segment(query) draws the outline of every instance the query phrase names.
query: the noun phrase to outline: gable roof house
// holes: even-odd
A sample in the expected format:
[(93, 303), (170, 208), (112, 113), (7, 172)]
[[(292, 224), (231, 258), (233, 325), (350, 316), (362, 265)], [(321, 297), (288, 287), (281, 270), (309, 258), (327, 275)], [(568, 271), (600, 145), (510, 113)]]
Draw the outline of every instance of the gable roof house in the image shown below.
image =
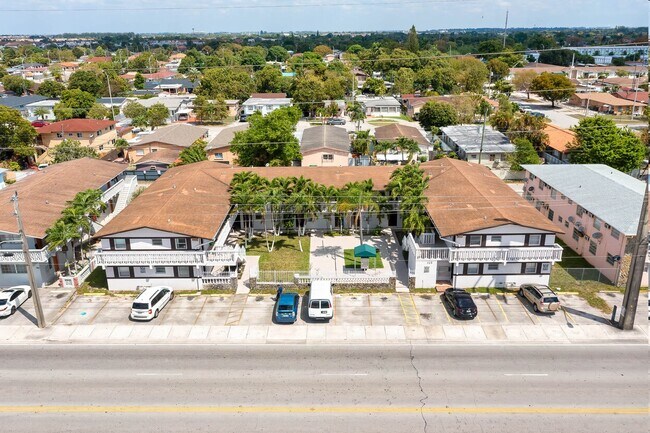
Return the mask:
[[(239, 222), (237, 209), (229, 205), (230, 196), (229, 185), (236, 173), (253, 172), (268, 179), (279, 177), (304, 177), (320, 184), (340, 188), (351, 182), (372, 179), (375, 190), (384, 191), (396, 167), (230, 167), (208, 161), (171, 168), (157, 180), (97, 234), (103, 248), (96, 256), (97, 264), (106, 268), (110, 290), (123, 290), (147, 283), (148, 278), (156, 277), (156, 284), (171, 284), (175, 287), (196, 289), (213, 280), (215, 273), (231, 272), (247, 257), (243, 247), (229, 244), (231, 228)], [(409, 235), (401, 241), (409, 253), (409, 285), (420, 287), (433, 287), (441, 281), (453, 281), (454, 287), (473, 287), (478, 286), (507, 287), (524, 283), (548, 283), (552, 263), (561, 259), (561, 248), (554, 243), (556, 233), (561, 231), (485, 167), (447, 158), (422, 164), (422, 168), (429, 177), (426, 210), (434, 230), (416, 239)], [(350, 217), (336, 223), (333, 215), (321, 214), (307, 223), (307, 229), (324, 231), (339, 224), (348, 227), (355, 224)], [(366, 229), (402, 226), (399, 212), (391, 212), (387, 219), (368, 215), (363, 225)], [(265, 228), (262, 219), (254, 218), (254, 230), (261, 232)], [(156, 248), (146, 247), (155, 241)], [(155, 262), (157, 270), (149, 266)]]
[(207, 154), (209, 159), (214, 161), (232, 165), (234, 165), (234, 161), (235, 155), (229, 150), (236, 133), (248, 129), (249, 125), (248, 122), (234, 126), (224, 128), (210, 141), (206, 147)]
[(199, 139), (206, 139), (208, 136), (208, 129), (187, 124), (179, 123), (159, 128), (148, 134), (141, 135), (130, 143), (127, 158), (132, 162), (136, 162), (147, 154), (165, 149), (172, 149), (180, 152), (182, 150), (190, 146)]
[(90, 158), (83, 158), (50, 166), (0, 190), (0, 201), (6, 204), (0, 208), (0, 236), (3, 240), (0, 244), (0, 286), (5, 287), (29, 283), (11, 199), (17, 192), (26, 236), (34, 268), (37, 285), (48, 284), (56, 280), (56, 271), (63, 271), (65, 262), (74, 260), (72, 247), (66, 251), (56, 250), (51, 251), (47, 248), (46, 231), (61, 217), (61, 213), (77, 193), (90, 189), (101, 189), (104, 193), (102, 200), (108, 204), (107, 211), (99, 218), (98, 222), (104, 221), (113, 210), (125, 183), (120, 177), (124, 167), (120, 165)]
[(490, 126), (485, 126), (485, 130), (483, 134), (483, 126), (475, 124), (470, 125), (466, 124), (443, 127), (439, 129), (441, 141), (454, 150), (460, 159), (471, 162), (485, 165), (495, 169), (505, 168), (509, 166), (508, 161), (508, 156), (515, 152), (515, 147), (505, 135)]
[(647, 104), (640, 102), (636, 102), (626, 99), (617, 97), (609, 93), (589, 92), (584, 93), (577, 93), (570, 97), (568, 104), (576, 106), (586, 108), (602, 113), (621, 115), (630, 114), (641, 115)]
[[(414, 140), (420, 146), (420, 155), (428, 155), (429, 150), (432, 150), (432, 146), (428, 139), (422, 134), (418, 128), (397, 123), (376, 127), (373, 134), (378, 141), (384, 141), (395, 142), (401, 137)], [(396, 163), (408, 160), (409, 155), (403, 152), (395, 151), (386, 154), (386, 158), (388, 162)], [(384, 159), (384, 153), (377, 153), (376, 158), (382, 162)], [(413, 158), (417, 158), (417, 153)]]
[(356, 101), (362, 105), (367, 116), (379, 116), (377, 117), (389, 116), (398, 117), (401, 113), (401, 105), (397, 99), (391, 96), (369, 96), (361, 95), (356, 98)]
[(348, 132), (344, 128), (328, 125), (321, 125), (308, 128), (303, 131), (300, 146), (302, 157), (301, 165), (306, 166), (345, 166), (349, 165), (350, 157), (350, 140)]
[(79, 141), (82, 146), (93, 148), (101, 157), (113, 149), (117, 137), (116, 122), (111, 120), (83, 119), (68, 119), (61, 121), (52, 123), (43, 127), (37, 128), (37, 144), (47, 149), (51, 148), (59, 144), (65, 139)]
[(548, 137), (548, 144), (544, 152), (544, 159), (547, 164), (569, 164), (568, 147), (575, 139), (575, 133), (570, 130), (561, 128), (552, 124), (546, 124), (544, 131)]

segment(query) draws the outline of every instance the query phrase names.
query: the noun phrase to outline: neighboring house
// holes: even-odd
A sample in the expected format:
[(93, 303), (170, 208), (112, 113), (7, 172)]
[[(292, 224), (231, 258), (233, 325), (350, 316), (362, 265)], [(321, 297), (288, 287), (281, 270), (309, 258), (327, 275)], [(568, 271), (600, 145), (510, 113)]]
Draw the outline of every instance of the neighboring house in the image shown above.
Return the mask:
[(116, 122), (111, 120), (81, 119), (69, 119), (52, 123), (37, 129), (38, 136), (37, 143), (46, 148), (51, 148), (59, 144), (65, 139), (79, 141), (82, 146), (93, 148), (97, 152), (102, 155), (113, 149), (116, 138), (117, 140)]
[[(564, 165), (524, 165), (527, 174), (524, 192), (525, 196), (547, 219), (565, 231), (559, 237), (573, 250), (600, 271), (602, 275), (615, 284), (624, 286), (629, 268), (632, 242), (636, 234), (644, 196), (647, 184), (610, 167), (598, 164), (566, 164)], [(643, 279), (643, 285), (648, 286), (648, 264), (646, 263)]]
[(188, 79), (180, 78), (181, 79), (173, 78), (165, 78), (167, 79), (153, 80), (145, 82), (144, 87), (145, 90), (154, 90), (159, 93), (180, 94), (192, 94), (198, 85), (198, 82), (194, 82)]
[[(231, 280), (246, 257), (245, 248), (229, 243), (232, 229), (240, 226), (241, 219), (237, 209), (229, 205), (229, 186), (235, 174), (250, 171), (270, 180), (277, 177), (304, 177), (322, 185), (340, 188), (350, 182), (372, 178), (375, 190), (384, 191), (396, 167), (230, 167), (206, 161), (170, 169), (97, 234), (103, 248), (96, 255), (97, 264), (106, 268), (109, 290), (132, 290), (138, 287), (164, 284), (185, 290), (201, 289), (224, 279)], [(552, 263), (561, 260), (563, 250), (555, 242), (555, 234), (562, 231), (540, 214), (513, 190), (482, 166), (446, 158), (420, 165), (429, 179), (426, 208), (434, 230), (415, 239), (409, 235), (402, 239), (402, 248), (408, 251), (409, 287), (434, 287), (439, 284), (451, 284), (455, 287), (516, 287), (523, 283), (548, 284)], [(330, 231), (333, 226), (354, 227), (357, 223), (352, 215), (337, 216), (329, 211), (307, 221), (307, 230)], [(401, 228), (401, 214), (395, 209), (385, 217), (363, 215), (365, 230), (383, 227)], [(263, 218), (253, 217), (254, 231), (265, 230)], [(504, 208), (504, 200), (512, 205)]]
[(208, 129), (187, 124), (175, 124), (159, 128), (148, 134), (141, 135), (140, 138), (131, 142), (128, 152), (128, 159), (132, 162), (136, 162), (146, 155), (165, 149), (180, 151), (190, 146), (198, 139), (206, 139), (208, 136)]
[(15, 109), (19, 111), (23, 117), (29, 117), (29, 111), (27, 108), (28, 105), (34, 103), (47, 100), (48, 98), (44, 96), (38, 95), (29, 95), (25, 96), (12, 96), (0, 97), (0, 106), (3, 106)]
[(398, 117), (401, 113), (401, 104), (393, 96), (385, 96), (373, 97), (362, 95), (355, 98), (362, 105), (367, 116), (389, 116)]
[(139, 159), (135, 164), (135, 169), (138, 171), (156, 171), (160, 174), (164, 172), (174, 163), (179, 159), (180, 151), (176, 149), (163, 149), (156, 152), (150, 153)]
[(354, 68), (352, 72), (357, 83), (357, 85), (358, 89), (364, 88), (363, 87), (368, 77), (368, 75), (360, 69)]
[(181, 113), (190, 113), (188, 106), (192, 100), (188, 97), (178, 96), (165, 96), (163, 97), (156, 97), (145, 99), (136, 99), (135, 101), (148, 108), (156, 104), (163, 104), (168, 109), (169, 113), (168, 122), (172, 123), (178, 121), (181, 116)]
[(287, 98), (285, 93), (260, 93), (256, 94), (252, 94), (251, 97), (241, 104), (241, 114), (244, 119), (249, 116), (258, 111), (263, 115), (267, 115), (269, 113), (278, 109), (291, 106), (291, 98)]
[[(510, 166), (507, 161), (509, 156), (515, 152), (515, 147), (505, 135), (489, 126), (485, 126), (476, 124), (466, 125), (449, 126), (440, 128), (440, 137), (443, 142), (456, 152), (460, 159), (475, 163), (480, 163), (493, 168), (497, 168), (506, 165)], [(483, 134), (483, 127), (485, 130)]]
[(228, 110), (228, 116), (231, 117), (237, 117), (239, 113), (240, 109), (240, 104), (239, 100), (235, 99), (226, 99), (224, 101)]
[(635, 102), (625, 99), (617, 97), (608, 93), (588, 92), (584, 93), (576, 93), (567, 101), (571, 105), (585, 108), (602, 113), (618, 115), (632, 114), (633, 110), (635, 115), (641, 115), (647, 105), (640, 102)]
[(158, 71), (154, 73), (142, 74), (146, 81), (153, 81), (164, 80), (175, 77), (178, 73), (163, 68), (158, 70)]
[(122, 201), (126, 206), (126, 199), (119, 200), (122, 195), (130, 195), (133, 191), (121, 177), (124, 166), (117, 164), (89, 158), (84, 158), (53, 165), (24, 178), (0, 191), (0, 199), (5, 205), (0, 208), (0, 287), (6, 287), (22, 284), (29, 284), (25, 261), (11, 198), (18, 191), (19, 205), (33, 265), (37, 286), (53, 283), (57, 278), (57, 272), (66, 270), (66, 264), (74, 261), (73, 252), (70, 244), (64, 249), (50, 251), (47, 246), (46, 231), (61, 217), (61, 213), (77, 193), (90, 189), (101, 189), (104, 193), (102, 200), (108, 204), (107, 210), (96, 222), (101, 223), (107, 220), (114, 211), (119, 210), (118, 203)]
[[(375, 128), (374, 135), (377, 141), (385, 141), (394, 142), (401, 137), (409, 138), (417, 142), (420, 148), (419, 154), (424, 155), (428, 155), (429, 150), (432, 150), (432, 146), (428, 139), (422, 134), (418, 128), (396, 123)], [(387, 162), (400, 163), (409, 160), (408, 153), (396, 151), (390, 152), (386, 155)], [(377, 153), (376, 157), (378, 161), (383, 161), (384, 157), (383, 153)], [(413, 156), (417, 158), (418, 154)]]
[(575, 134), (573, 131), (561, 128), (552, 124), (547, 124), (544, 129), (544, 131), (548, 137), (548, 145), (544, 151), (544, 159), (547, 164), (569, 164), (568, 145), (572, 143), (575, 138)]
[[(53, 110), (54, 106), (60, 101), (52, 99), (46, 99), (39, 101), (30, 103), (25, 106), (25, 116), (28, 120), (32, 121), (37, 120), (45, 120), (52, 121), (56, 119)], [(47, 110), (47, 113), (44, 115), (37, 115), (36, 110), (43, 109)]]
[(327, 125), (310, 127), (303, 131), (300, 146), (302, 157), (301, 166), (348, 166), (350, 158), (350, 140), (348, 132), (343, 128)]
[(112, 57), (108, 56), (96, 56), (94, 57), (86, 58), (85, 63), (107, 63), (112, 61)]
[(630, 101), (643, 103), (647, 105), (649, 100), (649, 92), (645, 91), (637, 91), (629, 89), (622, 89), (613, 94), (613, 95), (620, 98)]
[(236, 133), (248, 129), (249, 125), (248, 123), (244, 123), (232, 127), (228, 127), (223, 129), (210, 141), (206, 147), (209, 159), (215, 161), (232, 165), (234, 164), (235, 155), (230, 150), (231, 143)]
[(102, 97), (96, 99), (96, 102), (108, 108), (114, 107), (119, 108), (119, 112), (121, 113), (126, 104), (129, 102), (125, 97)]

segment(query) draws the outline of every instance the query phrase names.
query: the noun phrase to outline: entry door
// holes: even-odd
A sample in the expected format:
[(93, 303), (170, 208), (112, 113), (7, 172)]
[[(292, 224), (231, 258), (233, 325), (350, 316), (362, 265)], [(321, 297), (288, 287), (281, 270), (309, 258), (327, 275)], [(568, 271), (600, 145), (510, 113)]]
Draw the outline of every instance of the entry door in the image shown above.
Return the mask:
[(446, 281), (451, 280), (451, 266), (452, 265), (448, 264), (446, 265), (438, 266), (437, 273), (437, 279), (441, 281)]

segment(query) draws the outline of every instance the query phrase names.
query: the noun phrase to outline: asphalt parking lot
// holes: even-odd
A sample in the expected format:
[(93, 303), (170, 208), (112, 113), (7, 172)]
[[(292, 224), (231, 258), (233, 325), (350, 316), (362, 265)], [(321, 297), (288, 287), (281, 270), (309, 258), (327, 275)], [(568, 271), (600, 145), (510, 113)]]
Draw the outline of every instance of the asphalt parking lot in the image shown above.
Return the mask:
[[(162, 311), (158, 318), (149, 322), (132, 322), (129, 317), (133, 296), (120, 295), (112, 296), (79, 296), (66, 307), (66, 302), (71, 294), (70, 290), (45, 289), (41, 291), (47, 324), (66, 325), (136, 324), (143, 326), (160, 325), (214, 325), (218, 326), (255, 325), (268, 325), (272, 323), (274, 300), (272, 295), (220, 295), (176, 296)], [(462, 325), (468, 322), (454, 318), (451, 314), (449, 307), (440, 294), (339, 294), (334, 297), (334, 318), (329, 322), (333, 325), (360, 325), (364, 326), (393, 325), (413, 326), (418, 325)], [(487, 325), (519, 324), (524, 325), (591, 325), (608, 323), (609, 316), (588, 305), (586, 301), (576, 295), (560, 294), (563, 310), (553, 314), (543, 314), (534, 312), (530, 303), (516, 295), (498, 295), (474, 294), (474, 299), (479, 313), (472, 323)], [(28, 300), (14, 316), (0, 320), (0, 325), (19, 325), (35, 323), (32, 300)], [(647, 318), (648, 294), (643, 292), (637, 312), (637, 323), (642, 325)], [(600, 294), (610, 305), (621, 305), (622, 295), (617, 293)], [(298, 326), (313, 323), (306, 315), (306, 298), (303, 296)]]

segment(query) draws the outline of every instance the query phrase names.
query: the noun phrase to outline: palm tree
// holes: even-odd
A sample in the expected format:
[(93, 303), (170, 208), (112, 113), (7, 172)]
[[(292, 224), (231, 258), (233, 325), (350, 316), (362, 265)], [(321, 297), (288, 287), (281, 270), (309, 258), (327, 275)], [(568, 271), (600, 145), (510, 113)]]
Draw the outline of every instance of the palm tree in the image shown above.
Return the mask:
[[(317, 193), (318, 198), (321, 203), (320, 211), (328, 215), (334, 214), (335, 219), (335, 223), (334, 228), (336, 227), (336, 219), (338, 219), (337, 211), (337, 207), (339, 194), (339, 190), (333, 186), (329, 186), (319, 185)], [(331, 217), (329, 221), (330, 230), (334, 229), (333, 228), (331, 224)]]
[(395, 147), (402, 153), (402, 157), (404, 152), (408, 153), (408, 160), (412, 161), (414, 155), (420, 152), (420, 148), (418, 144), (415, 140), (405, 137), (399, 137), (395, 143)]
[(375, 160), (376, 158), (377, 153), (383, 153), (384, 157), (384, 164), (387, 165), (388, 163), (387, 159), (387, 155), (389, 151), (393, 151), (397, 148), (395, 142), (389, 141), (379, 141), (375, 146), (375, 151), (374, 149), (375, 156)]
[(351, 121), (356, 123), (356, 130), (359, 131), (361, 124), (366, 117), (366, 115), (362, 105), (357, 102), (353, 102), (347, 105), (347, 111), (348, 115)]
[(351, 212), (354, 216), (354, 223), (359, 226), (360, 238), (360, 242), (363, 243), (363, 226), (362, 221), (363, 213), (377, 212), (380, 210), (379, 199), (377, 192), (372, 190), (373, 186), (372, 178), (365, 181), (349, 183), (341, 190), (340, 198), (338, 206), (339, 211), (346, 213)]
[[(74, 241), (81, 238), (81, 234), (77, 228), (77, 227), (71, 224), (62, 217), (46, 230), (46, 240), (49, 250), (52, 251), (57, 249), (61, 249), (66, 252), (68, 243), (72, 242), (72, 246), (74, 251)], [(76, 272), (76, 259), (74, 265)]]
[(296, 218), (297, 232), (301, 253), (303, 250), (301, 237), (305, 235), (307, 221), (315, 219), (320, 208), (316, 200), (318, 195), (318, 187), (312, 181), (301, 176), (300, 178), (292, 178), (293, 188), (287, 202)]
[(239, 172), (234, 175), (230, 184), (231, 204), (235, 205), (240, 213), (241, 223), (241, 227), (245, 234), (244, 241), (246, 247), (247, 242), (252, 236), (252, 223), (253, 213), (255, 208), (254, 203), (256, 196), (255, 191), (259, 191), (262, 184), (267, 181), (255, 173), (251, 172)]
[(424, 208), (426, 202), (426, 198), (423, 193), (428, 187), (428, 178), (417, 164), (411, 164), (399, 168), (392, 173), (386, 189), (390, 197), (394, 200), (398, 201), (400, 212), (403, 218), (402, 227), (413, 234), (418, 235), (424, 232), (429, 221)]
[(34, 111), (34, 115), (41, 118), (41, 120), (45, 120), (45, 118), (50, 112), (50, 110), (44, 107), (37, 107)]

